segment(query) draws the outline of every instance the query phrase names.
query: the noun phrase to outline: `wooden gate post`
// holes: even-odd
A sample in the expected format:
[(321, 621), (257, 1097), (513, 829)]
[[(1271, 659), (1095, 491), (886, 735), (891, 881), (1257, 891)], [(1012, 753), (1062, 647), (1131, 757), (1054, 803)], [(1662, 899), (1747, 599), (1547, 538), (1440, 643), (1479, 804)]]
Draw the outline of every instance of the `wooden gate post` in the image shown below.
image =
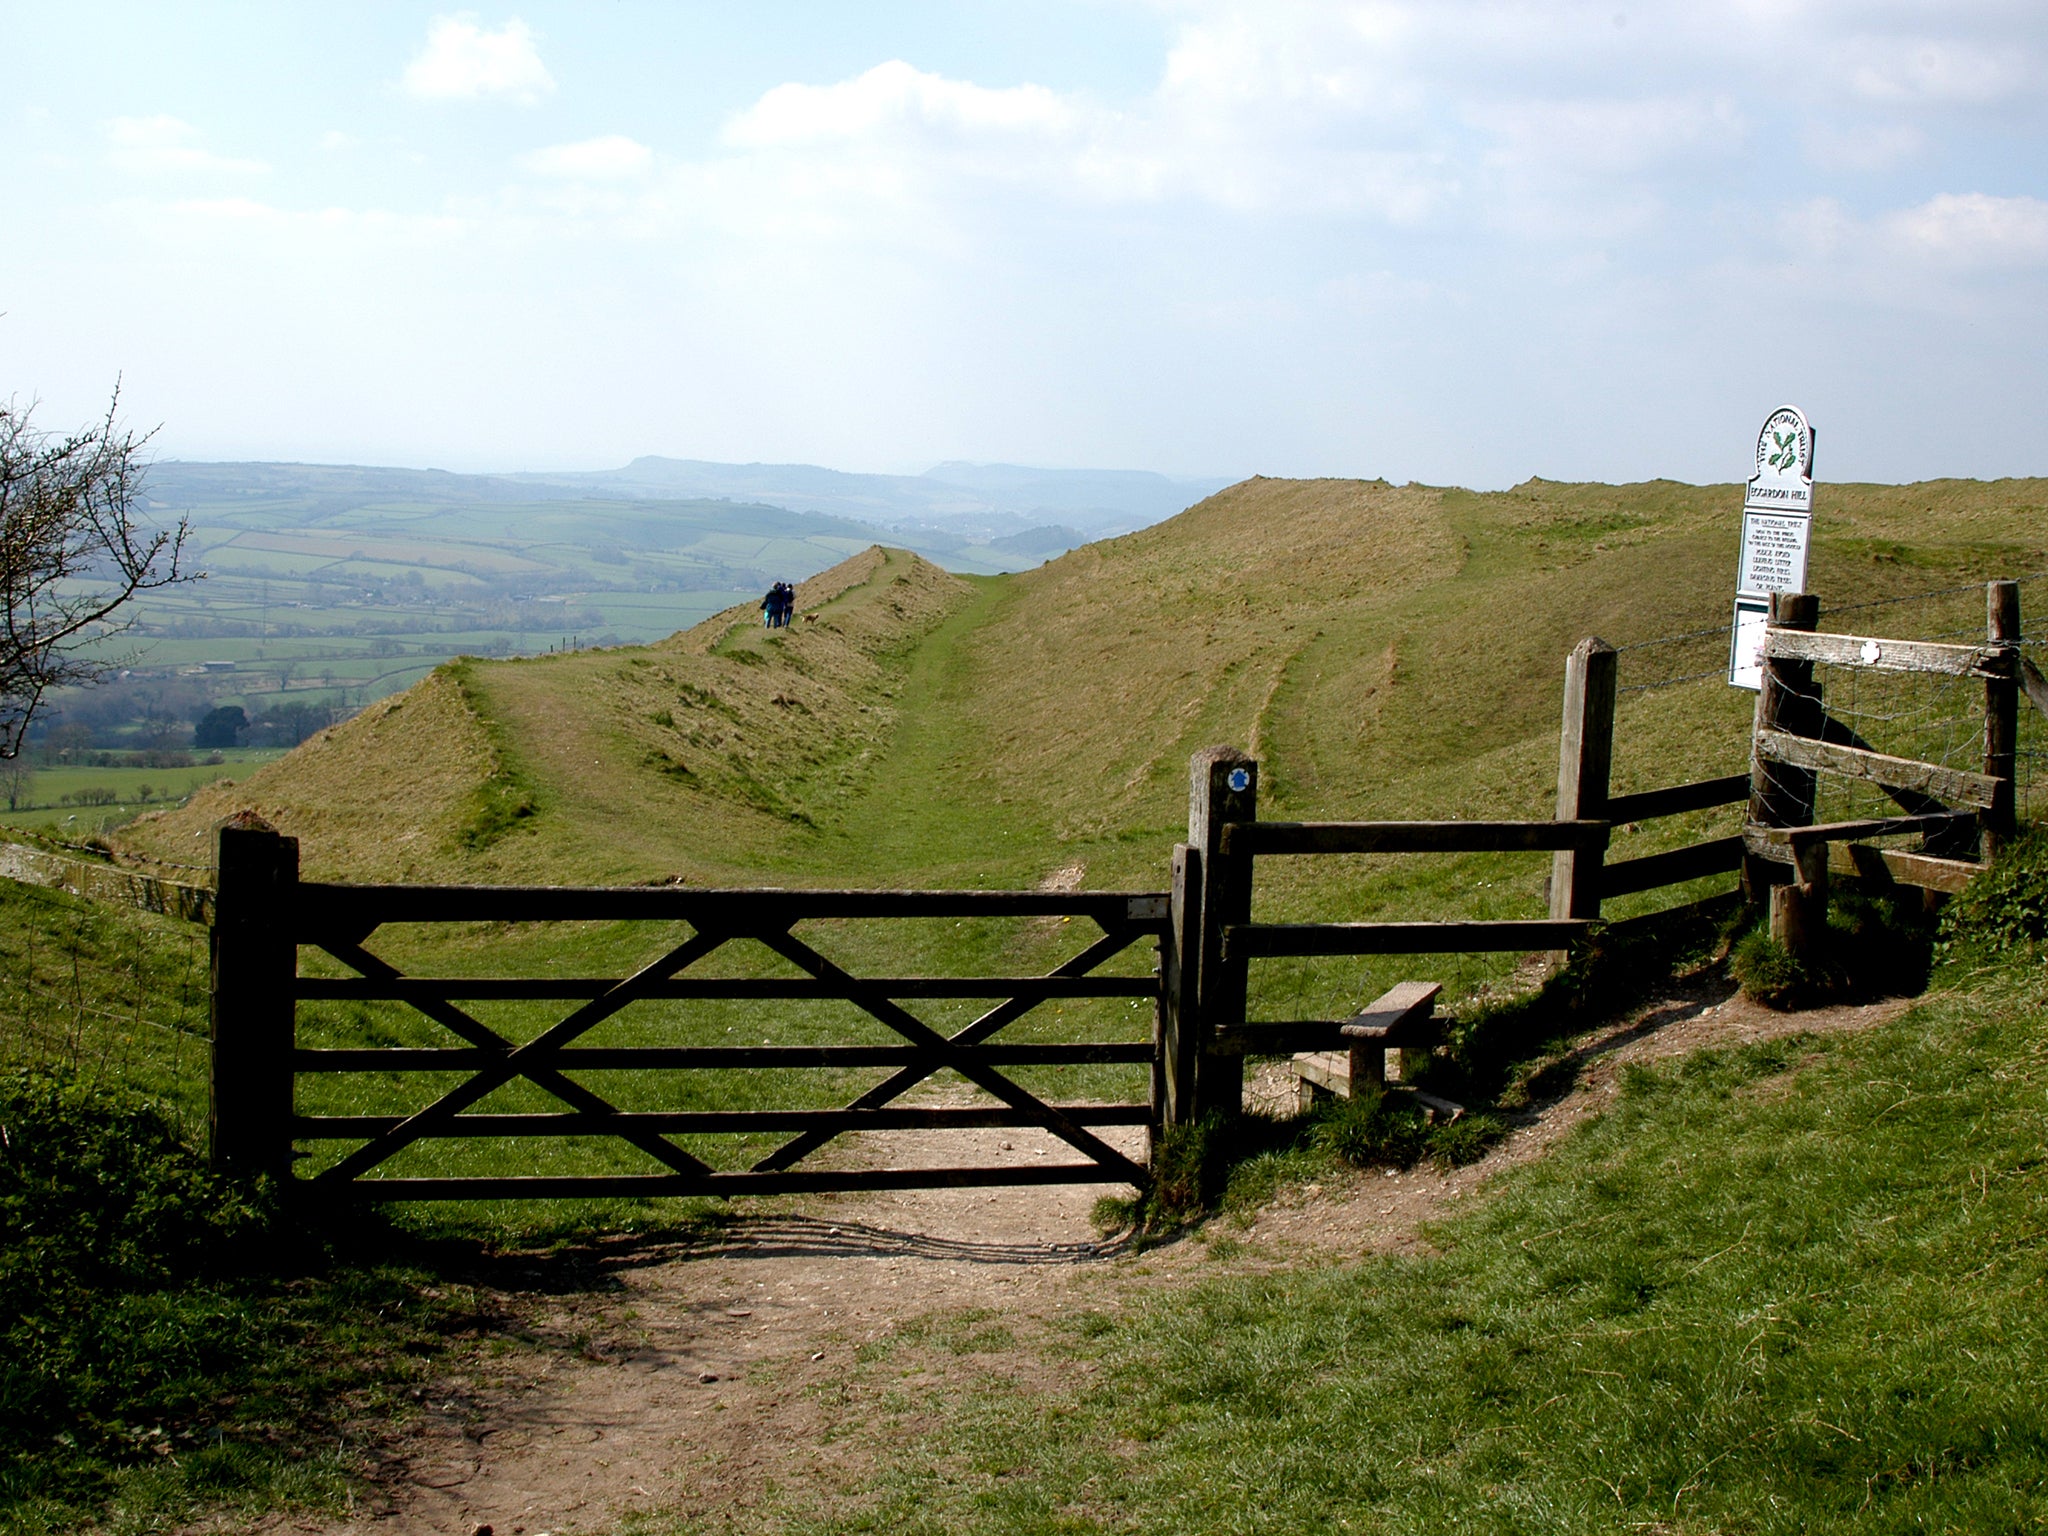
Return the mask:
[(2009, 580), (1987, 582), (1987, 643), (2007, 647), (2012, 661), (2010, 676), (1985, 679), (1985, 724), (1984, 773), (1998, 781), (1993, 805), (1980, 813), (1982, 859), (1994, 862), (2016, 831), (2016, 771), (2019, 691), (2018, 648), (2022, 635), (2018, 582)]
[(1195, 1089), (1201, 1040), (1198, 977), (1202, 929), (1202, 865), (1199, 851), (1181, 843), (1173, 848), (1169, 925), (1161, 949), (1161, 993), (1154, 1069), (1152, 1115), (1155, 1134), (1195, 1119)]
[(210, 1157), (216, 1169), (238, 1173), (266, 1173), (281, 1178), (290, 1172), (296, 955), (290, 922), (298, 880), (298, 844), (252, 816), (222, 824), (217, 833), (215, 918), (210, 933), (211, 992)]
[[(1746, 854), (1743, 867), (1743, 887), (1752, 903), (1768, 899), (1771, 934), (1795, 954), (1803, 951), (1824, 925), (1826, 905), (1825, 877), (1801, 879), (1797, 866), (1789, 883), (1772, 862)], [(1776, 659), (1765, 656), (1753, 731), (1776, 730), (1803, 737), (1819, 737), (1823, 711), (1814, 683), (1812, 662)], [(1759, 827), (1797, 827), (1811, 824), (1816, 790), (1815, 772), (1768, 761), (1755, 749), (1753, 736), (1750, 797), (1746, 820)], [(1817, 628), (1820, 600), (1813, 594), (1771, 594), (1768, 628), (1811, 632)]]
[(1248, 964), (1243, 957), (1225, 958), (1222, 949), (1223, 928), (1250, 921), (1253, 860), (1248, 854), (1226, 855), (1221, 848), (1222, 829), (1227, 823), (1256, 821), (1258, 762), (1235, 748), (1220, 745), (1196, 752), (1191, 761), (1188, 847), (1200, 887), (1200, 939), (1196, 971), (1197, 1023), (1194, 1033), (1194, 1113), (1218, 1111), (1234, 1116), (1243, 1109), (1243, 1057), (1212, 1054), (1207, 1047), (1217, 1030), (1245, 1023)]
[[(1567, 658), (1556, 811), (1556, 820), (1604, 819), (1611, 777), (1613, 728), (1617, 691), (1618, 653), (1602, 639), (1590, 637), (1580, 642)], [(1554, 854), (1549, 909), (1552, 919), (1597, 919), (1600, 914), (1604, 849), (1560, 850)]]

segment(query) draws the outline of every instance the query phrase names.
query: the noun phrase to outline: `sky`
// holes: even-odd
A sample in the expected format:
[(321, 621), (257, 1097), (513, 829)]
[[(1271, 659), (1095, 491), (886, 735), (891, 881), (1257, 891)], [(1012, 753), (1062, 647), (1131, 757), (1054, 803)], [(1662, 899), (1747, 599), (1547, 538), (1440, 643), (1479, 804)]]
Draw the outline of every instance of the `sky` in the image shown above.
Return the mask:
[(1820, 481), (2048, 474), (2048, 13), (2044, 0), (1599, 0), (1330, 3), (1079, 0), (735, 4), (283, 5), (0, 1), (0, 390), (57, 428), (101, 414), (118, 379), (124, 420), (157, 430), (158, 455), (534, 470), (613, 467), (641, 454), (914, 473), (949, 459), (1223, 475), (1342, 475), (1498, 488), (1525, 479), (1741, 479), (1763, 416), (1789, 401), (1816, 423)]

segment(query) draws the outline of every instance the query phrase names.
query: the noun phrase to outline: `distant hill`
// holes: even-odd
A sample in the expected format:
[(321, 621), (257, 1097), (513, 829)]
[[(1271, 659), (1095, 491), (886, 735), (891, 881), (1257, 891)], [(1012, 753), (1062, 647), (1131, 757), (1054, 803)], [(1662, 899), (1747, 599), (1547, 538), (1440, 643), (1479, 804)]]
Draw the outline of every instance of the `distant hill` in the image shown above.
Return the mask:
[(646, 456), (618, 470), (550, 473), (468, 474), (390, 467), (257, 462), (205, 463), (166, 461), (152, 467), (147, 485), (151, 499), (166, 510), (196, 510), (237, 521), (234, 508), (260, 506), (271, 516), (305, 524), (360, 523), (381, 508), (402, 506), (416, 517), (421, 509), (575, 502), (731, 504), (730, 531), (746, 534), (758, 525), (763, 507), (835, 519), (839, 525), (809, 531), (868, 539), (884, 537), (954, 568), (971, 571), (1013, 569), (1095, 538), (1120, 533), (1169, 517), (1223, 486), (1222, 480), (1177, 480), (1145, 472), (1034, 469), (1008, 465), (946, 464), (921, 477), (856, 474), (808, 465), (729, 464)]
[(1138, 471), (1052, 470), (1002, 464), (944, 463), (918, 477), (858, 474), (799, 464), (731, 464), (652, 457), (638, 458), (622, 470), (578, 474), (510, 477), (520, 483), (585, 489), (588, 494), (723, 496), (860, 519), (902, 532), (944, 532), (966, 541), (987, 541), (1054, 521), (1072, 526), (1089, 538), (1118, 534), (1171, 516), (1227, 484), (1225, 480), (1179, 479)]

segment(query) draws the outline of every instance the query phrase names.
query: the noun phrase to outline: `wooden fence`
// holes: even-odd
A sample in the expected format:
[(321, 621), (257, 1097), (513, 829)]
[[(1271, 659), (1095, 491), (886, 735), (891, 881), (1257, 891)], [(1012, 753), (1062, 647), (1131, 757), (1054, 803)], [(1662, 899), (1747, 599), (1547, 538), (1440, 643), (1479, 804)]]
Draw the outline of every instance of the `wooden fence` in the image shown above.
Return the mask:
[[(1810, 594), (1773, 597), (1763, 655), (1763, 685), (1756, 708), (1748, 818), (1744, 834), (1745, 882), (1754, 899), (1769, 899), (1771, 932), (1796, 953), (1810, 946), (1824, 925), (1830, 875), (1922, 888), (1937, 895), (1957, 892), (1992, 861), (2015, 830), (2018, 711), (2022, 691), (2048, 711), (2048, 690), (2018, 650), (2022, 631), (2017, 582), (1988, 582), (1986, 640), (1980, 644), (1950, 644), (1816, 632), (1820, 601)], [(1881, 753), (1828, 711), (1824, 689), (1813, 678), (1816, 663), (1864, 671), (1909, 673), (1981, 680), (1983, 692), (1982, 772)], [(1883, 791), (1901, 810), (1898, 816), (1814, 824), (1818, 776), (1825, 774), (1865, 783)], [(1919, 833), (1921, 851), (1878, 847), (1869, 839)]]
[[(1244, 1056), (1350, 1049), (1354, 1061), (1435, 1038), (1434, 986), (1410, 982), (1348, 1020), (1255, 1020), (1247, 1016), (1251, 962), (1276, 957), (1565, 951), (1589, 934), (1607, 900), (1739, 871), (1751, 901), (1769, 901), (1773, 931), (1796, 949), (1820, 929), (1831, 875), (1955, 892), (2014, 834), (2018, 699), (2048, 708), (2048, 684), (2021, 655), (2017, 584), (1989, 584), (1985, 642), (1961, 645), (1818, 633), (1816, 598), (1773, 598), (1748, 772), (1628, 794), (1612, 794), (1617, 652), (1590, 638), (1567, 658), (1555, 816), (1544, 821), (1272, 822), (1258, 819), (1258, 761), (1226, 746), (1193, 756), (1187, 841), (1173, 849), (1169, 892), (838, 891), (354, 886), (301, 881), (296, 841), (248, 819), (220, 828), (215, 891), (1, 845), (0, 874), (208, 922), (212, 930), (212, 1151), (220, 1165), (292, 1177), (295, 1187), (384, 1198), (767, 1193), (1062, 1182), (1145, 1182), (1147, 1168), (1094, 1133), (1108, 1126), (1170, 1127), (1242, 1106)], [(1253, 912), (1257, 860), (1335, 854), (1454, 854), (1543, 853), (1552, 857), (1548, 917), (1499, 921), (1259, 922)], [(681, 923), (690, 934), (629, 976), (410, 976), (367, 945), (386, 924), (591, 922)], [(1101, 936), (1038, 977), (852, 976), (794, 931), (804, 922), (873, 923), (993, 917), (1086, 918)], [(1812, 672), (1816, 664), (1981, 680), (1984, 703), (1982, 771), (1886, 755), (1829, 714)], [(636, 1002), (844, 1000), (893, 1032), (891, 1044), (594, 1046), (579, 1040)], [(821, 1068), (889, 1068), (884, 1079), (837, 1108), (623, 1110), (577, 1074)], [(560, 1176), (392, 1176), (390, 1161), (422, 1140), (595, 1135), (621, 1139), (660, 1171)], [(1078, 1160), (1021, 1166), (820, 1169), (811, 1155), (852, 1131), (1039, 1127), (1079, 1154)], [(403, 1002), (454, 1038), (436, 1047), (307, 1048), (298, 1040), (300, 1002)], [(1069, 997), (1152, 1000), (1151, 1040), (1008, 1044), (1000, 1033), (1042, 1003)], [(411, 1113), (328, 1115), (298, 1112), (300, 1078), (331, 1073), (457, 1074), (458, 1084)], [(1118, 1104), (1058, 1103), (1018, 1084), (1006, 1069), (1096, 1063), (1150, 1067), (1149, 1098)], [(1646, 856), (1609, 860), (1611, 829), (1744, 802), (1744, 830)], [(1826, 774), (1882, 788), (1899, 816), (1814, 825), (1815, 787)], [(515, 1042), (461, 1005), (480, 1001), (560, 1002), (575, 1005), (532, 1038)], [(789, 1138), (744, 1169), (715, 1169), (674, 1138), (764, 1131)], [(754, 941), (795, 966), (801, 977), (727, 979), (692, 969), (728, 943)], [(973, 1107), (901, 1103), (906, 1093), (948, 1068), (995, 1101)], [(985, 999), (992, 1005), (965, 1027), (943, 1035), (904, 1005), (920, 999)], [(476, 1106), (515, 1079), (541, 1088), (563, 1106), (548, 1113), (494, 1113)], [(299, 1143), (356, 1143), (310, 1179), (293, 1178)], [(1154, 975), (1101, 975), (1110, 960), (1147, 943), (1157, 952)], [(355, 972), (346, 978), (302, 975), (300, 951), (310, 946)], [(1903, 832), (1922, 836), (1915, 851), (1872, 844)]]
[[(1603, 901), (1739, 871), (1751, 901), (1769, 901), (1773, 932), (1797, 951), (1824, 922), (1827, 874), (1955, 893), (1980, 872), (2014, 828), (2018, 696), (2022, 692), (2048, 712), (2048, 683), (2021, 655), (2017, 583), (1987, 585), (1987, 640), (1979, 646), (1814, 634), (1819, 601), (1809, 595), (1773, 598), (1749, 771), (1626, 794), (1611, 794), (1618, 653), (1598, 638), (1583, 641), (1567, 659), (1555, 818), (1550, 821), (1276, 823), (1257, 820), (1257, 761), (1224, 747), (1198, 754), (1193, 762), (1188, 843), (1174, 850), (1172, 926), (1184, 968), (1166, 987), (1160, 1120), (1169, 1125), (1240, 1104), (1245, 1054), (1337, 1051), (1428, 1042), (1434, 1021), (1391, 994), (1348, 1020), (1247, 1021), (1248, 962), (1264, 957), (1565, 950), (1601, 918)], [(1554, 853), (1547, 920), (1269, 924), (1252, 921), (1255, 858), (1343, 853), (1542, 852)], [(1983, 679), (1985, 694), (1983, 772), (1886, 756), (1827, 715), (1810, 673), (1815, 662)], [(1737, 804), (1747, 804), (1743, 831), (1640, 857), (1609, 862), (1610, 829)], [(1899, 801), (1902, 816), (1813, 826), (1813, 774), (1834, 773), (1878, 785)], [(1868, 838), (1920, 832), (1927, 851), (1874, 847)], [(1960, 856), (1974, 842), (1982, 857)]]

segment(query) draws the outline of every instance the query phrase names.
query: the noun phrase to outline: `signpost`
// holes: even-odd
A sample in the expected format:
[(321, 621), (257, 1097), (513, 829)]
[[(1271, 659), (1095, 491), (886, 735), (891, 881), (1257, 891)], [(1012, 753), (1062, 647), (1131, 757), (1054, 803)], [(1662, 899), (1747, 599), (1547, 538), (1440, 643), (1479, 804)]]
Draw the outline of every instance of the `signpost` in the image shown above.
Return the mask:
[(1748, 484), (1744, 507), (1737, 589), (1731, 633), (1729, 681), (1732, 686), (1761, 689), (1761, 652), (1771, 593), (1804, 591), (1812, 508), (1814, 431), (1799, 408), (1784, 405), (1770, 414), (1757, 440), (1755, 472)]

